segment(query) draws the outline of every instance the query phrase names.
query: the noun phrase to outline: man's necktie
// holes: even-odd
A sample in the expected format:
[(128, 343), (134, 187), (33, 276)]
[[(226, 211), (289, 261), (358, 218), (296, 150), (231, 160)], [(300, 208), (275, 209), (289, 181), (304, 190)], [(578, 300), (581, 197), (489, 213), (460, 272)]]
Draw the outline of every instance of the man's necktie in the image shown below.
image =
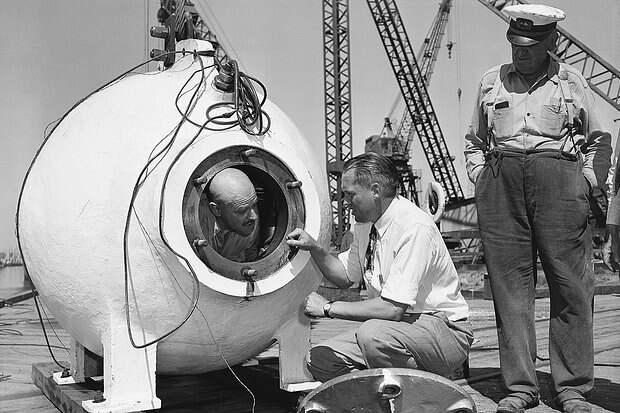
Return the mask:
[(374, 268), (374, 255), (376, 248), (377, 236), (377, 232), (376, 228), (373, 223), (369, 236), (369, 240), (365, 256), (365, 265), (364, 270), (373, 272)]

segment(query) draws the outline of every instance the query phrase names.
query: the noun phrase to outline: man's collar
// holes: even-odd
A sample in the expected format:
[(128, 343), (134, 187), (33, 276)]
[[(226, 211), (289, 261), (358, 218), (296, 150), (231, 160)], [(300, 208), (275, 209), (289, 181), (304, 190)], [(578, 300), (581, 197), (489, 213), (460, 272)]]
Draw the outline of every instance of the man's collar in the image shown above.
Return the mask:
[(559, 73), (559, 70), (560, 66), (558, 62), (550, 58), (550, 63), (548, 66), (547, 71), (547, 75), (549, 79), (551, 79)]
[(388, 207), (374, 224), (375, 227), (379, 236), (379, 237), (383, 237), (389, 225), (392, 221), (394, 219), (396, 206), (394, 205), (400, 200), (400, 196), (396, 195), (390, 203)]
[[(548, 65), (546, 74), (549, 79), (553, 79), (553, 77), (557, 75), (559, 71), (559, 63), (553, 59), (549, 58), (549, 63)], [(507, 73), (509, 74), (514, 73), (520, 75), (520, 74), (516, 69), (515, 65), (511, 62), (508, 66)]]

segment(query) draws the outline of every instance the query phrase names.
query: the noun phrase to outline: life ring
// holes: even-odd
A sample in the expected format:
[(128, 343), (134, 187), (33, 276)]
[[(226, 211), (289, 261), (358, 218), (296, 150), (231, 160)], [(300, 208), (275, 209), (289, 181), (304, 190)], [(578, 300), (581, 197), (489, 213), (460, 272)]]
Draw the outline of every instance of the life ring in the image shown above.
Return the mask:
[(426, 201), (424, 207), (425, 212), (426, 212), (433, 217), (434, 222), (439, 222), (445, 210), (445, 206), (446, 198), (444, 190), (439, 183), (435, 181), (431, 181), (428, 185), (423, 198)]

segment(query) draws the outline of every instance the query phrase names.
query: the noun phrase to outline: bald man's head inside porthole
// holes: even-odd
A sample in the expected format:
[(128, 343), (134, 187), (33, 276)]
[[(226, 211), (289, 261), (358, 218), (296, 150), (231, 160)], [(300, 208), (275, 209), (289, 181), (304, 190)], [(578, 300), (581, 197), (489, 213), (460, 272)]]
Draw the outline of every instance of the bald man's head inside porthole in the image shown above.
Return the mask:
[(211, 180), (207, 189), (207, 193), (209, 210), (213, 218), (208, 230), (212, 248), (221, 255), (228, 259), (235, 261), (251, 261), (256, 259), (258, 255), (260, 238), (259, 234), (260, 222), (258, 210), (258, 199), (254, 185), (247, 175), (239, 169), (233, 168), (226, 168), (216, 174)]

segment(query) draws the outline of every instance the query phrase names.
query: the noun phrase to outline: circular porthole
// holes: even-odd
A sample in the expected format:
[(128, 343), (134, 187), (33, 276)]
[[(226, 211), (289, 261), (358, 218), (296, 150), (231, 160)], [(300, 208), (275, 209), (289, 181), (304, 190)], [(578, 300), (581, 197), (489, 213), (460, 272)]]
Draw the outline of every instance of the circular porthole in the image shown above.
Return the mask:
[[(247, 145), (237, 145), (224, 148), (212, 154), (198, 164), (186, 185), (182, 203), (182, 215), (185, 235), (194, 252), (207, 267), (224, 277), (239, 281), (247, 281), (249, 276), (254, 282), (267, 278), (293, 258), (298, 251), (289, 247), (285, 240), (287, 234), (295, 228), (304, 227), (305, 219), (305, 206), (300, 183), (284, 163), (267, 151)], [(256, 207), (259, 218), (258, 223), (258, 251), (251, 261), (237, 261), (226, 258), (214, 249), (213, 236), (213, 226), (209, 222), (214, 219), (209, 208), (209, 202), (207, 191), (211, 179), (218, 173), (227, 168), (237, 168), (246, 174), (255, 188), (258, 200)]]

